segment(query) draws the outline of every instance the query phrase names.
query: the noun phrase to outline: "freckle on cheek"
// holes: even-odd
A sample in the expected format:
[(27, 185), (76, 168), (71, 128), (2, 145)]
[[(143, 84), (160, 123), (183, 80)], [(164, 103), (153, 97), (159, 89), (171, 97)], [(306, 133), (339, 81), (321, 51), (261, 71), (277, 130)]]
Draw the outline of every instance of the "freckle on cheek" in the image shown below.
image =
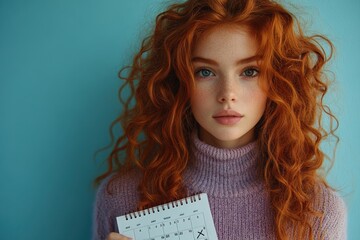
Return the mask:
[(207, 95), (206, 91), (195, 91), (193, 96), (195, 97), (193, 98), (201, 98)]

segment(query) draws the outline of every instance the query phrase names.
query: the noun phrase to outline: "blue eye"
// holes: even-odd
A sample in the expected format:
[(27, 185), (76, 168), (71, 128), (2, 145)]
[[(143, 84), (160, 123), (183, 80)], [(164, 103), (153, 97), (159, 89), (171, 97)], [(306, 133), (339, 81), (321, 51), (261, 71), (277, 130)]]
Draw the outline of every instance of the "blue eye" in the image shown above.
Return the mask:
[(196, 70), (196, 75), (198, 75), (200, 77), (204, 78), (212, 76), (214, 76), (214, 73), (211, 71), (207, 69), (201, 69), (197, 71)]
[(258, 70), (254, 68), (249, 68), (245, 70), (244, 71), (241, 75), (247, 77), (255, 77), (259, 74), (259, 70)]

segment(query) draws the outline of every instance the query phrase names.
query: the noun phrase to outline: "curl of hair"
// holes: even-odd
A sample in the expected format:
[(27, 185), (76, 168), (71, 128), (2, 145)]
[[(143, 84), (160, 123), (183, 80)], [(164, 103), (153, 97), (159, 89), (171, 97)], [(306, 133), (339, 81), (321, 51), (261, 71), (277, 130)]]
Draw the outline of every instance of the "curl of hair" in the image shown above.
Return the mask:
[[(275, 231), (278, 239), (288, 239), (288, 229), (293, 229), (297, 239), (315, 239), (315, 232), (312, 228), (312, 221), (317, 218), (321, 219), (322, 213), (315, 211), (312, 206), (312, 200), (319, 182), (328, 187), (325, 180), (318, 172), (322, 165), (326, 156), (320, 149), (321, 142), (330, 135), (334, 135), (338, 124), (337, 120), (323, 101), (329, 85), (324, 70), (324, 66), (332, 56), (333, 44), (325, 37), (320, 35), (305, 36), (295, 16), (278, 4), (270, 0), (189, 0), (183, 3), (175, 4), (157, 16), (155, 28), (153, 34), (143, 41), (140, 51), (134, 58), (133, 63), (120, 91), (129, 86), (131, 91), (131, 97), (124, 102), (124, 113), (112, 124), (121, 123), (125, 133), (118, 138), (108, 160), (108, 170), (96, 179), (97, 183), (115, 171), (119, 174), (132, 168), (138, 168), (144, 174), (139, 187), (141, 198), (138, 207), (142, 209), (183, 197), (187, 194), (182, 179), (182, 174), (191, 160), (191, 133), (197, 127), (189, 106), (189, 99), (194, 83), (191, 55), (196, 40), (203, 32), (213, 27), (225, 24), (244, 26), (252, 33), (259, 43), (258, 53), (262, 56), (261, 67), (261, 80), (268, 97), (265, 113), (255, 129), (260, 152), (260, 173), (264, 180), (269, 191), (274, 214)], [(322, 125), (322, 114), (326, 114), (335, 125), (331, 124), (328, 132)], [(328, 55), (322, 46), (323, 42), (329, 45), (330, 51)], [(123, 151), (126, 155), (124, 162), (119, 156)], [(134, 96), (135, 106), (129, 107)]]

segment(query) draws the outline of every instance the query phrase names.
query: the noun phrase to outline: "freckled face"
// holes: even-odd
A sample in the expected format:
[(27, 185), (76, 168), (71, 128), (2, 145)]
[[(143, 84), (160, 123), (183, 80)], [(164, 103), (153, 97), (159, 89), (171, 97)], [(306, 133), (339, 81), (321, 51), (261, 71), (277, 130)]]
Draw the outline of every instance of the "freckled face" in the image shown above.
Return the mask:
[(190, 102), (193, 114), (199, 125), (198, 133), (201, 140), (213, 146), (224, 148), (234, 148), (242, 146), (254, 140), (254, 127), (258, 123), (264, 112), (267, 98), (265, 92), (259, 87), (259, 78), (261, 75), (261, 70), (258, 63), (260, 59), (255, 55), (258, 47), (255, 39), (244, 28), (231, 26), (220, 26), (212, 29), (202, 34), (196, 43), (192, 56), (192, 64), (193, 64), (196, 86), (191, 95)]

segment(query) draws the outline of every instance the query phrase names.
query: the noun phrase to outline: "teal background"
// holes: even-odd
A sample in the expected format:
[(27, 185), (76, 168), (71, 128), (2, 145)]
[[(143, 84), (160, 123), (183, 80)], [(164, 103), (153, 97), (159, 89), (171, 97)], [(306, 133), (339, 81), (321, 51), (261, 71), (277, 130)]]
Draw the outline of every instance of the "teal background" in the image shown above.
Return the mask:
[[(121, 110), (116, 96), (120, 81), (117, 77), (118, 70), (129, 61), (156, 15), (167, 1), (143, 0), (124, 1), (118, 0), (64, 0), (60, 1), (38, 0), (0, 0), (0, 199), (0, 239), (90, 239), (92, 208), (95, 190), (92, 186), (92, 180), (103, 168), (100, 163), (105, 153), (98, 155), (97, 162), (93, 158), (94, 152), (109, 143), (108, 126)], [(309, 31), (319, 31), (329, 36), (336, 46), (336, 54), (331, 69), (336, 75), (337, 82), (331, 90), (329, 101), (340, 121), (338, 133), (341, 139), (337, 154), (337, 160), (329, 176), (329, 181), (338, 189), (348, 205), (348, 239), (360, 239), (360, 211), (356, 204), (360, 202), (359, 145), (359, 118), (360, 88), (359, 83), (360, 29), (357, 25), (360, 21), (360, 1), (315, 0), (293, 1), (308, 23)]]

